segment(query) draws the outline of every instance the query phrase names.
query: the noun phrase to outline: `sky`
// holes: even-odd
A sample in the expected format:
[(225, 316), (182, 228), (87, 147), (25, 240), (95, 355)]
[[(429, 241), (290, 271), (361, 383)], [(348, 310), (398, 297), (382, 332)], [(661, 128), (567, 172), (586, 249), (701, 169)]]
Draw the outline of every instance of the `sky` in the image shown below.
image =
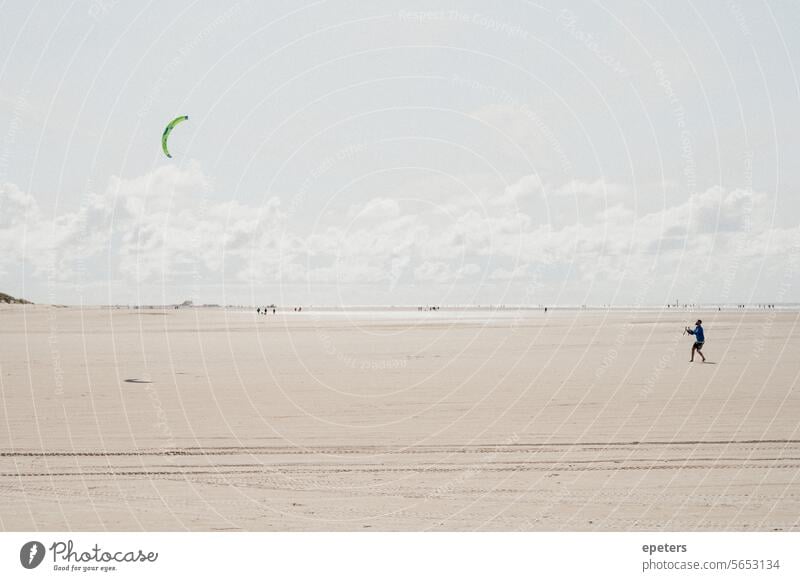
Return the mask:
[[(53, 3), (13, 0), (0, 3), (0, 291), (45, 304), (168, 304), (190, 299), (197, 303), (313, 305), (536, 305), (800, 302), (800, 37), (800, 5), (794, 2), (534, 2), (412, 1), (126, 2), (95, 0)], [(170, 135), (171, 160), (161, 152), (161, 132), (178, 115), (190, 116)]]

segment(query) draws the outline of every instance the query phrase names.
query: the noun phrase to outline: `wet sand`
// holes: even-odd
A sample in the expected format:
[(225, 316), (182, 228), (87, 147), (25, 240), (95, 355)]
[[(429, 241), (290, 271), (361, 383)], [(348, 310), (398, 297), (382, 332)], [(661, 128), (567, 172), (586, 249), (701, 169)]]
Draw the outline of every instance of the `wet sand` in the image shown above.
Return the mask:
[[(570, 311), (368, 312), (350, 313), (286, 312), (265, 316), (224, 309), (147, 310), (0, 306), (0, 530), (394, 530), (800, 530), (800, 313), (786, 311)], [(692, 340), (680, 331), (698, 316), (704, 319), (708, 364), (687, 363)]]

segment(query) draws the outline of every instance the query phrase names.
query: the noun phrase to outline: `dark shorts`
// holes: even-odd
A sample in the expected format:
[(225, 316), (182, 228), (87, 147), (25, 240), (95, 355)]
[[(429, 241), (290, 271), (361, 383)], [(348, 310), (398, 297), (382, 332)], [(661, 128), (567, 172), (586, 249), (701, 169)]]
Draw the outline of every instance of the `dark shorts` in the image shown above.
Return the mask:
[(698, 351), (701, 350), (702, 350), (704, 343), (705, 342), (695, 342), (694, 345), (694, 349), (695, 347)]

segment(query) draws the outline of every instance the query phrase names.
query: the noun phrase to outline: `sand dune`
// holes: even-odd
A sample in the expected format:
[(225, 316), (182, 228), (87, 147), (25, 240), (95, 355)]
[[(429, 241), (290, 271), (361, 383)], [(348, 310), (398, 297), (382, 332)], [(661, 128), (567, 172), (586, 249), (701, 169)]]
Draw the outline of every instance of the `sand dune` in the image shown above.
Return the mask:
[(799, 313), (791, 311), (697, 312), (705, 320), (709, 364), (687, 363), (691, 341), (680, 332), (697, 315), (685, 312), (511, 311), (344, 313), (286, 312), (273, 316), (219, 309), (131, 310), (5, 306), (0, 309), (0, 528), (7, 530), (798, 530), (800, 510), (800, 359)]

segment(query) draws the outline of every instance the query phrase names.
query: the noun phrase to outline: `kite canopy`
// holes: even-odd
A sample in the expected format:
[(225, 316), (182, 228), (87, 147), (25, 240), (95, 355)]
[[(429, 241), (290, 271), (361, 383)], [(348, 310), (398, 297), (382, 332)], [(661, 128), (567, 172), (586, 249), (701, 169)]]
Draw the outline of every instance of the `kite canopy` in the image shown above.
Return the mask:
[(164, 130), (162, 137), (162, 149), (164, 153), (168, 158), (173, 158), (169, 152), (167, 142), (168, 144), (168, 138), (175, 126), (184, 121), (188, 120), (188, 116), (184, 115), (175, 118), (168, 124)]

